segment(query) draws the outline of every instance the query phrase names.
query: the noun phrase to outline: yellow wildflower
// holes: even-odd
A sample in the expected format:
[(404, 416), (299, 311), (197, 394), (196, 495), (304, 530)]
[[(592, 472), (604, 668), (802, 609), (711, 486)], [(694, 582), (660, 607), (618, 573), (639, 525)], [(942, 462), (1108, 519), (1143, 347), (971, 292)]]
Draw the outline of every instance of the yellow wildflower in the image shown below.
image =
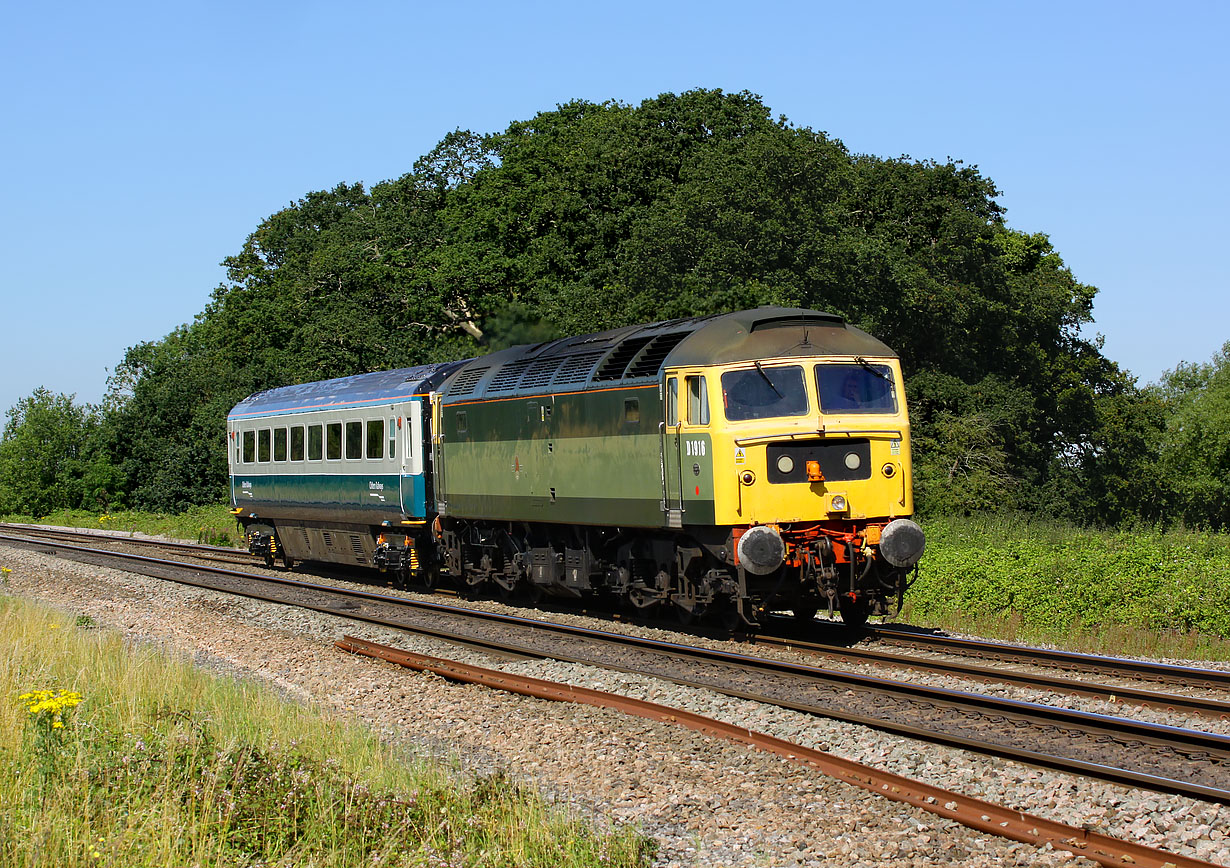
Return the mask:
[(28, 713), (35, 716), (42, 715), (48, 716), (43, 720), (50, 719), (50, 727), (54, 729), (64, 728), (64, 715), (83, 701), (82, 695), (74, 691), (68, 691), (39, 690), (25, 693), (20, 695), (19, 699), (27, 704)]

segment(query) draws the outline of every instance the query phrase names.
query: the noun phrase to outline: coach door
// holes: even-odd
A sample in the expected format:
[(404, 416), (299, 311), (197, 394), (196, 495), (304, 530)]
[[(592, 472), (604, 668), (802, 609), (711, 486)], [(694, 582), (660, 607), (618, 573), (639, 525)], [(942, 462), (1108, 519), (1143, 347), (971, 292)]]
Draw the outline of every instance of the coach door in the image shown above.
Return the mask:
[(398, 436), (400, 467), (400, 493), (402, 513), (408, 517), (423, 518), (426, 514), (426, 490), (424, 474), (423, 445), (423, 406), (421, 400), (413, 400), (397, 407), (399, 431)]

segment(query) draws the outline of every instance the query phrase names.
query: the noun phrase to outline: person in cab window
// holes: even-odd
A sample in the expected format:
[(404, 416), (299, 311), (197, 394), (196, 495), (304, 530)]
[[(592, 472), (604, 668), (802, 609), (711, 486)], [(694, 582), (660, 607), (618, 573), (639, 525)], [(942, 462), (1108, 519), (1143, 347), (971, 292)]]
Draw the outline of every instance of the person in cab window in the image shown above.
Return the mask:
[(863, 405), (862, 394), (862, 382), (858, 373), (851, 372), (844, 379), (840, 392), (831, 402), (831, 410), (853, 410), (858, 409)]

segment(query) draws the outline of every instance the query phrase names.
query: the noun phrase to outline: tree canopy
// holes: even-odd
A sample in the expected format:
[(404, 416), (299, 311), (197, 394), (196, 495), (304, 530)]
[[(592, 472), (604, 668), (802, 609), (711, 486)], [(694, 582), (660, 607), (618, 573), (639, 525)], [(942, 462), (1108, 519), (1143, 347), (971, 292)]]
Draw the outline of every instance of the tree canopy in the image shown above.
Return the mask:
[(1041, 504), (1080, 518), (1115, 521), (1153, 509), (1137, 480), (1162, 425), (1159, 400), (1144, 393), (1080, 331), (1090, 320), (1095, 289), (1076, 281), (1046, 236), (1007, 228), (994, 183), (968, 164), (853, 154), (828, 134), (776, 118), (755, 94), (697, 90), (629, 104), (575, 100), (491, 134), (454, 130), (401, 177), (371, 187), (351, 183), (308, 194), (262, 221), (226, 264), (228, 278), (192, 324), (128, 351), (112, 383), (113, 458), (135, 503), (164, 509), (221, 498), (225, 492), (224, 416), (227, 408), (248, 393), (279, 385), (472, 355), (518, 342), (772, 303), (831, 310), (884, 340), (902, 355), (915, 430), (920, 502), (924, 508), (962, 510)]

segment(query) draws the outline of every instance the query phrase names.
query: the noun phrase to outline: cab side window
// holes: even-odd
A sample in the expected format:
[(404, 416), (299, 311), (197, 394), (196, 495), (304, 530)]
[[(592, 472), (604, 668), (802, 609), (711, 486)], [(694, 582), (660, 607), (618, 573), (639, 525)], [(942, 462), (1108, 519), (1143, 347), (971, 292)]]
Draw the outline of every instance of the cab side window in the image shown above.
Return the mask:
[(688, 404), (687, 422), (694, 425), (708, 425), (710, 420), (707, 386), (705, 376), (690, 376), (686, 377)]

